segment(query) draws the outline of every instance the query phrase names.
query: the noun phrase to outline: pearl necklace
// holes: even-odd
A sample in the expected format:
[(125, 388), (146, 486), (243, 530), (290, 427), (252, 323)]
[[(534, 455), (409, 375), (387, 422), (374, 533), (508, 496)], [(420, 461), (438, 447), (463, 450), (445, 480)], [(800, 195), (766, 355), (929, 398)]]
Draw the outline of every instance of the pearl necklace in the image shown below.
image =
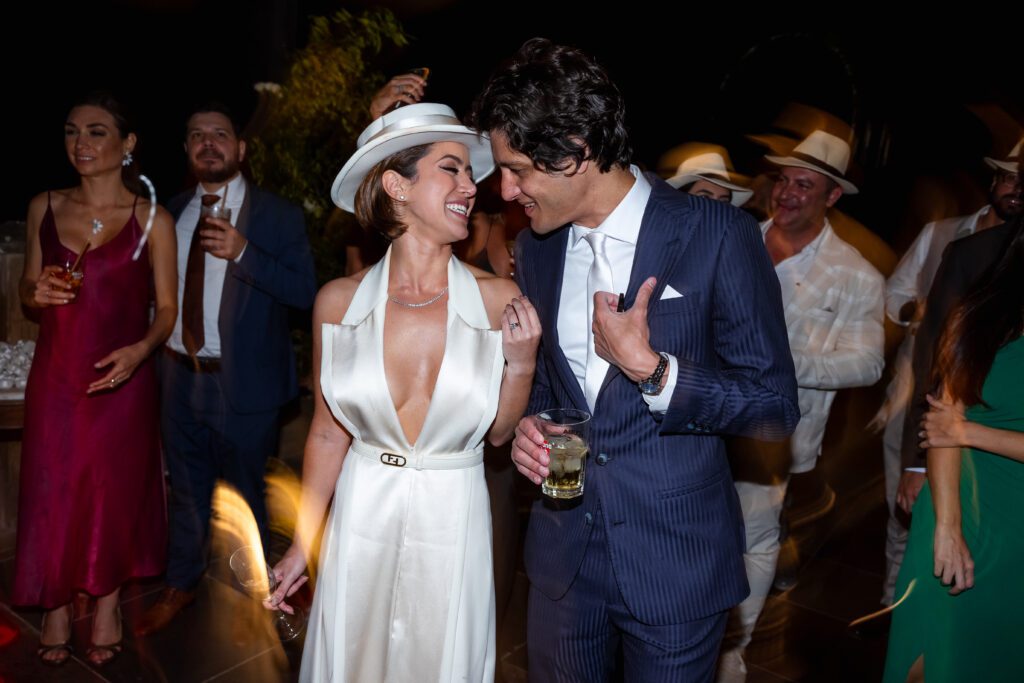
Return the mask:
[(412, 303), (404, 302), (392, 296), (389, 296), (389, 300), (399, 305), (411, 308), (419, 308), (427, 306), (434, 303), (443, 297), (448, 292), (448, 286), (445, 286), (437, 295), (421, 303)]

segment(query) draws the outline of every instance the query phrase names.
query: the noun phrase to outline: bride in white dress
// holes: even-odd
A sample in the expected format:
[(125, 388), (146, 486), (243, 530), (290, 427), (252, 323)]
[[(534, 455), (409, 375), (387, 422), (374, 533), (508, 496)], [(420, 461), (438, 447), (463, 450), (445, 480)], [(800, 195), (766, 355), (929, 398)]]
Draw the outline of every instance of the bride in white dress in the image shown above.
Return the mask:
[(359, 136), (359, 148), (337, 176), (331, 195), (339, 207), (354, 212), (365, 229), (378, 229), (393, 241), (384, 260), (366, 271), (328, 283), (319, 293), (314, 310), (314, 363), (321, 388), (305, 450), (302, 499), (295, 542), (273, 570), (281, 584), (267, 605), (291, 611), (284, 599), (302, 585), (310, 547), (333, 495), (321, 551), (318, 578), (302, 662), (301, 681), (492, 681), (495, 663), (495, 617), (489, 508), (482, 459), (484, 437), (496, 445), (508, 441), (527, 404), (541, 332), (536, 313), (514, 283), (463, 264), (452, 256), (451, 244), (468, 236), (468, 218), (476, 191), (472, 175), (482, 178), (493, 170), (489, 141), (461, 125), (447, 106), (416, 103), (379, 118)]

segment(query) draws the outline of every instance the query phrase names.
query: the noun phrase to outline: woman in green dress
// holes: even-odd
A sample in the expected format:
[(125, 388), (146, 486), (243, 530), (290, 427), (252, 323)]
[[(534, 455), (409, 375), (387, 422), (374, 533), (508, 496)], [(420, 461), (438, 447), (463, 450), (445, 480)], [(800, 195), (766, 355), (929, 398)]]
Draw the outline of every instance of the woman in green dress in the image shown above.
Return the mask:
[(950, 316), (939, 349), (935, 370), (937, 395), (927, 397), (931, 406), (922, 423), (922, 447), (928, 449), (928, 481), (914, 507), (909, 543), (896, 590), (897, 606), (894, 612), (884, 679), (886, 683), (964, 681), (1022, 681), (1024, 667), (1016, 653), (1024, 630), (1024, 586), (1021, 575), (1024, 557), (1024, 399), (1024, 234), (1020, 218), (1015, 236), (998, 264), (971, 289)]

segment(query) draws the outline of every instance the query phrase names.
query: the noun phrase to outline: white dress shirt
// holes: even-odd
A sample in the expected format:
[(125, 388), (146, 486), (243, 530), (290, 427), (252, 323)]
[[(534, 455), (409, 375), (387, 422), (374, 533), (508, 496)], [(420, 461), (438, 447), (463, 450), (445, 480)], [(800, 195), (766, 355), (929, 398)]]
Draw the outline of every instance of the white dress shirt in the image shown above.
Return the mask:
[[(205, 252), (203, 301), (204, 345), (196, 355), (205, 358), (218, 358), (222, 355), (219, 333), (219, 312), (228, 261)], [(195, 194), (183, 210), (176, 223), (178, 272), (178, 314), (173, 331), (167, 343), (171, 349), (187, 355), (182, 339), (182, 324), (183, 298), (189, 251), (193, 235), (199, 219), (202, 195), (209, 194), (199, 183), (196, 188)], [(236, 225), (247, 188), (243, 174), (239, 174), (226, 185), (226, 205), (231, 211), (230, 224)], [(216, 194), (223, 197), (225, 188), (221, 188)], [(235, 260), (237, 263), (245, 249)]]
[[(978, 221), (991, 210), (991, 205), (984, 205), (977, 213), (928, 223), (924, 227), (888, 279), (886, 285), (886, 313), (893, 322), (906, 327), (910, 321), (900, 321), (899, 316), (900, 309), (910, 301), (923, 302), (928, 294), (946, 247), (950, 242), (972, 234), (976, 231)], [(917, 318), (921, 317), (924, 311), (919, 311)]]
[[(627, 291), (632, 270), (637, 241), (644, 212), (651, 193), (651, 186), (636, 166), (631, 166), (630, 170), (636, 179), (633, 186), (618, 205), (599, 226), (593, 228), (572, 224), (569, 231), (557, 321), (559, 343), (575, 376), (584, 390), (588, 351), (593, 344), (589, 330), (593, 321), (587, 319), (588, 303), (587, 281), (593, 258), (593, 251), (583, 236), (593, 229), (607, 235), (606, 250), (612, 269), (613, 293), (617, 294)], [(664, 413), (669, 405), (677, 377), (678, 367), (676, 359), (670, 355), (665, 387), (658, 396), (644, 396), (652, 411)], [(598, 359), (600, 369), (607, 371), (609, 364), (602, 359)]]
[[(912, 362), (915, 337), (919, 321), (924, 316), (924, 305), (947, 246), (951, 242), (975, 233), (979, 219), (988, 214), (992, 207), (986, 204), (975, 213), (931, 222), (925, 225), (886, 282), (885, 297), (886, 314), (894, 323), (909, 328), (909, 332), (904, 338), (894, 359), (895, 370), (893, 379), (888, 388), (886, 400), (876, 417), (888, 420), (896, 419), (902, 425), (904, 412), (913, 392), (913, 375)], [(919, 302), (913, 320), (900, 320), (899, 315), (903, 306), (910, 301)], [(911, 467), (907, 471), (924, 472), (925, 468)]]

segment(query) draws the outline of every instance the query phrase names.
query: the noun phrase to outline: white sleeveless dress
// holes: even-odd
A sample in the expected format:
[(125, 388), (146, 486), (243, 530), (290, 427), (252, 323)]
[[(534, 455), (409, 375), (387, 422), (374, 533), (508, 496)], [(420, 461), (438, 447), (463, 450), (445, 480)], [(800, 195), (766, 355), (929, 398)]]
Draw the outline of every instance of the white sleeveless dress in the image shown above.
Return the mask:
[(309, 683), (335, 682), (492, 681), (495, 663), (495, 607), (489, 503), (482, 462), (483, 439), (495, 417), (504, 363), (500, 331), (492, 331), (474, 275), (453, 256), (448, 265), (449, 291), (446, 346), (428, 412), (416, 445), (407, 443), (384, 377), (383, 334), (391, 251), (365, 275), (340, 325), (323, 324), (321, 388), (332, 413), (354, 438), (339, 476), (322, 546), (315, 596), (308, 626), (300, 680)]

